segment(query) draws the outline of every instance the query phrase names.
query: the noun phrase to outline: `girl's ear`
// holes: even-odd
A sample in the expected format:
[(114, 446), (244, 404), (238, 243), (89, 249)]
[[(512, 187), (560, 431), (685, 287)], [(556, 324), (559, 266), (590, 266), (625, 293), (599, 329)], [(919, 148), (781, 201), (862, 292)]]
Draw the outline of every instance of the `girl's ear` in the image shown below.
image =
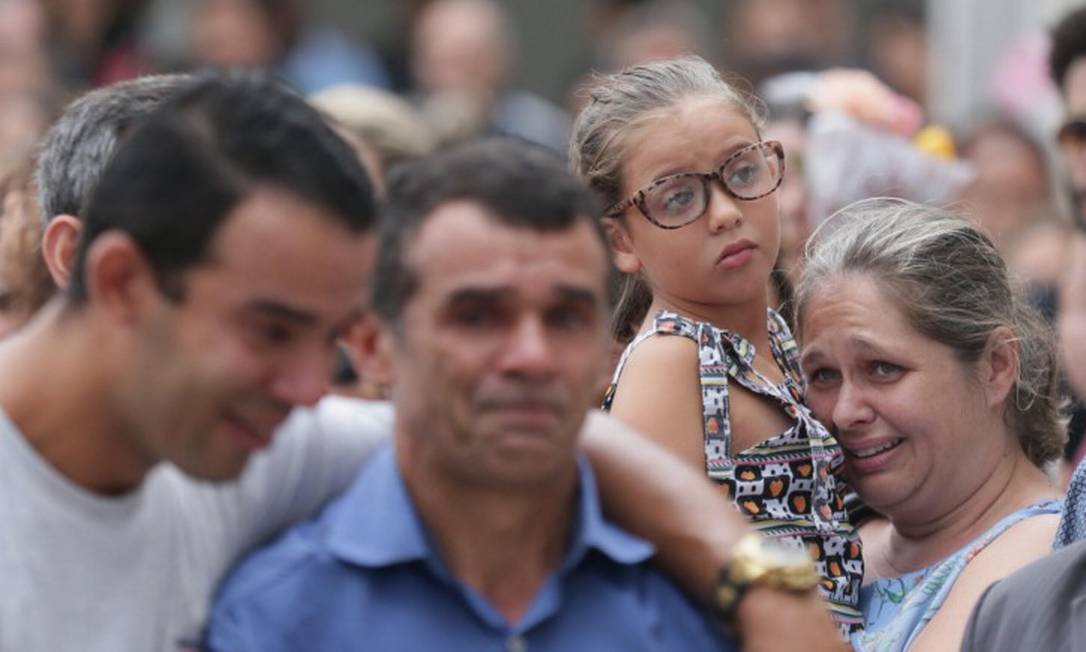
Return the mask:
[(604, 218), (603, 225), (613, 256), (615, 265), (622, 273), (633, 274), (641, 271), (642, 265), (630, 242), (628, 233), (622, 224), (617, 220), (610, 218)]

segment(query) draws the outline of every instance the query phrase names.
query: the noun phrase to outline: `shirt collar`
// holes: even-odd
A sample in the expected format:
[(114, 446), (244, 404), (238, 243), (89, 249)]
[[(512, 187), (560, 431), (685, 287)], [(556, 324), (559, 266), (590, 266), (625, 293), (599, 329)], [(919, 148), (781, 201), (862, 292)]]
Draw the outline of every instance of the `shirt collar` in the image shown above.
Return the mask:
[[(345, 562), (366, 567), (381, 567), (414, 561), (427, 561), (439, 568), (444, 568), (435, 545), (418, 515), (396, 465), (392, 445), (386, 445), (362, 471), (344, 495), (329, 511), (326, 518), (330, 519), (325, 545), (331, 554)], [(631, 565), (646, 561), (654, 555), (653, 546), (607, 522), (603, 517), (592, 472), (587, 462), (579, 458), (578, 469), (580, 487), (577, 510), (569, 544), (561, 566), (562, 573), (577, 566), (590, 550), (596, 550), (618, 564)]]

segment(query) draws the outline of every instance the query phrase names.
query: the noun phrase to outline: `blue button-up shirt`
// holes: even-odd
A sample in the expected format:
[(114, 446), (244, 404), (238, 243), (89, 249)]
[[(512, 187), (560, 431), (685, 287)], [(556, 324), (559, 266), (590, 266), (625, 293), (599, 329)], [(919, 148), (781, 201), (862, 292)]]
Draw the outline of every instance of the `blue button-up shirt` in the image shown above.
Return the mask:
[(653, 547), (603, 520), (592, 475), (586, 462), (579, 462), (579, 505), (568, 548), (559, 567), (546, 579), (522, 620), (510, 624), (485, 597), (461, 582), (450, 572), (414, 507), (396, 467), (393, 450), (386, 448), (362, 471), (350, 489), (313, 522), (295, 528), (244, 561), (226, 582), (210, 618), (208, 641), (209, 649), (222, 652), (297, 650), (325, 650), (519, 652), (545, 651), (732, 650), (710, 620), (649, 563)]

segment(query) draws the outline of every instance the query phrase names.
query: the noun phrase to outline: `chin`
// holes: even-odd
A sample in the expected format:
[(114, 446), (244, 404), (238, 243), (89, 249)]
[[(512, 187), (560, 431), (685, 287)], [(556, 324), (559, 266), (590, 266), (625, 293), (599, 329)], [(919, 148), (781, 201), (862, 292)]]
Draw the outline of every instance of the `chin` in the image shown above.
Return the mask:
[(188, 476), (211, 483), (226, 483), (236, 480), (244, 471), (248, 464), (249, 456), (245, 456), (228, 460), (220, 460), (213, 464), (202, 464), (189, 467), (180, 467)]

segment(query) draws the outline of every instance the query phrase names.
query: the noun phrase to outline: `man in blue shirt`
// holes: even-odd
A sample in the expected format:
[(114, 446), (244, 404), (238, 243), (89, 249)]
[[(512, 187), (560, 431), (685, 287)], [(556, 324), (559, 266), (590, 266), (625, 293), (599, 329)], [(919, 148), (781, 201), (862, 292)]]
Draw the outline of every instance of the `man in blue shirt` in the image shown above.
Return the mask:
[(208, 642), (212, 650), (732, 650), (714, 624), (650, 564), (653, 548), (602, 518), (591, 471), (576, 455), (576, 438), (587, 409), (595, 402), (607, 361), (607, 285), (611, 266), (593, 198), (549, 155), (518, 142), (496, 140), (461, 146), (415, 164), (393, 179), (380, 241), (372, 307), (379, 317), (359, 344), (374, 373), (395, 383), (395, 442), (361, 473), (350, 490), (315, 521), (293, 530), (243, 563), (226, 584), (213, 611)]

